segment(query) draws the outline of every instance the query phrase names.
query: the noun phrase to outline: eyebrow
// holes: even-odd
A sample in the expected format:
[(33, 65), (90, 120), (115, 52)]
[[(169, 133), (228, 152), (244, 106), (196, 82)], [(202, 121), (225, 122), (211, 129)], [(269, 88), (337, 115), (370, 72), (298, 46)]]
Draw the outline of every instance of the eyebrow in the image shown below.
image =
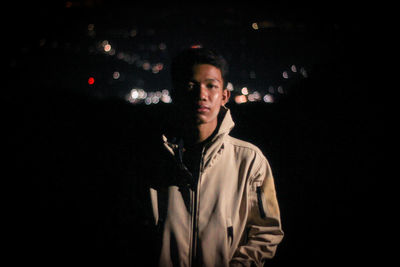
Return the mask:
[(214, 78), (208, 78), (204, 80), (207, 81), (216, 81), (220, 83), (221, 83), (223, 82), (218, 79)]
[[(207, 78), (203, 81), (209, 82), (210, 81), (216, 81), (220, 83), (222, 83), (222, 81), (216, 78)], [(192, 79), (188, 82), (198, 83), (198, 81), (197, 81), (193, 79)]]

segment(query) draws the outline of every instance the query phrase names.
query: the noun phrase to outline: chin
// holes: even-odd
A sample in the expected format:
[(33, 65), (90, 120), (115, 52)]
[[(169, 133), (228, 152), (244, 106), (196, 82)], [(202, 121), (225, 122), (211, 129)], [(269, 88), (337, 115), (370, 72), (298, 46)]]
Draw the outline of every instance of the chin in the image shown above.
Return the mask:
[(196, 122), (199, 126), (199, 124), (204, 124), (208, 122), (208, 121), (202, 118), (198, 117), (196, 118)]
[(200, 115), (199, 117), (198, 115), (196, 121), (198, 125), (203, 124), (211, 123), (214, 120), (212, 119), (207, 117), (206, 119), (205, 117)]

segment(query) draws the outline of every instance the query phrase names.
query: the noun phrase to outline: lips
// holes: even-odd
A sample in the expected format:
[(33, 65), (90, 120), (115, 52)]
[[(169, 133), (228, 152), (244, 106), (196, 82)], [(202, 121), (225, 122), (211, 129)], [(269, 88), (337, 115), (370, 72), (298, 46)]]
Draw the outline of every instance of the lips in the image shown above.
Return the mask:
[(200, 113), (204, 113), (209, 111), (210, 109), (208, 106), (204, 105), (197, 105), (197, 112)]

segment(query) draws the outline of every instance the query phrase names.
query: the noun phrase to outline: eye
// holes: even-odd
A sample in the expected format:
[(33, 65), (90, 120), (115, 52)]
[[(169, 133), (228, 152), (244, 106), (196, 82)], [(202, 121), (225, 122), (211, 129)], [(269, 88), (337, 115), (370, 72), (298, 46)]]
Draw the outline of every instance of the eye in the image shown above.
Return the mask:
[(207, 86), (207, 88), (212, 89), (217, 89), (219, 87), (218, 84), (212, 83), (208, 83)]
[(193, 90), (195, 88), (195, 84), (193, 82), (189, 82), (187, 85), (187, 89), (189, 90)]

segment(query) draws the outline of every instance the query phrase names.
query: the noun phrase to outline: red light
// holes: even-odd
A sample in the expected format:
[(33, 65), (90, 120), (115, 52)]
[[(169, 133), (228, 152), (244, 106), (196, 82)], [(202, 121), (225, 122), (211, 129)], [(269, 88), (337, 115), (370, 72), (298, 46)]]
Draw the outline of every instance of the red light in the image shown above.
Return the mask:
[(202, 45), (200, 44), (194, 44), (193, 46), (192, 44), (190, 48), (193, 49), (198, 49), (202, 48)]
[(96, 80), (92, 77), (89, 77), (88, 82), (89, 85), (93, 85), (95, 81)]

